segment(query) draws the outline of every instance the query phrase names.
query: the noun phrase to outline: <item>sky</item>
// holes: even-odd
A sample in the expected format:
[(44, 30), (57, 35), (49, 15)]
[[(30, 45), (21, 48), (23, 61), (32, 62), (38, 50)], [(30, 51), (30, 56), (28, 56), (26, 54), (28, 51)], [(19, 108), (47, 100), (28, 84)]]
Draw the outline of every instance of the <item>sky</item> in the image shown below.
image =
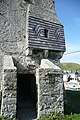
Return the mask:
[(66, 51), (63, 56), (61, 60), (61, 62), (70, 62), (79, 63), (80, 65), (80, 0), (55, 0), (55, 7), (57, 15), (61, 23), (63, 24), (64, 28), (65, 39), (66, 45)]

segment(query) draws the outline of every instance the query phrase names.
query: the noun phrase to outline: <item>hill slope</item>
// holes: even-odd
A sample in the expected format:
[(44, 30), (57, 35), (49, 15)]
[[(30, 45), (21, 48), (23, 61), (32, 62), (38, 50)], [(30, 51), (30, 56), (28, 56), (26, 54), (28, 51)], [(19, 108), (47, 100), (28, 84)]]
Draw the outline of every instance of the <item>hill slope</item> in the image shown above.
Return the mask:
[(76, 71), (80, 72), (80, 64), (74, 63), (61, 63), (60, 66), (62, 70), (68, 70), (72, 71), (76, 70)]

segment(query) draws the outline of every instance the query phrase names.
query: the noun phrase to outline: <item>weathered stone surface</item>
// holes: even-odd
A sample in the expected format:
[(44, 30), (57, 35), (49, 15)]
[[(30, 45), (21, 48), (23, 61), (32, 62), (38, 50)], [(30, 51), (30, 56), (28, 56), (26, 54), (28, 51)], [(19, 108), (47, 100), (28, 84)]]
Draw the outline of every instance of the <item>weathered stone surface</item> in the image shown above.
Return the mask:
[(1, 81), (2, 83), (3, 75), (3, 55), (4, 54), (0, 53), (0, 90), (2, 90)]
[(40, 116), (42, 114), (49, 114), (54, 111), (55, 111), (59, 112), (63, 114), (64, 112), (64, 107), (63, 109), (64, 104), (63, 99), (63, 86), (62, 75), (61, 71), (57, 71), (57, 69), (55, 72), (55, 69), (45, 69), (39, 68), (38, 70), (37, 68), (37, 73), (36, 75), (38, 80), (37, 83), (39, 88), (38, 89), (38, 95), (39, 93), (38, 98), (39, 96), (38, 101), (39, 99), (38, 104), (38, 116)]
[(2, 88), (2, 99), (1, 110), (1, 114), (8, 117), (13, 117), (13, 119), (16, 115), (16, 107), (17, 97), (16, 99), (17, 95), (17, 90), (16, 92), (17, 88), (16, 90), (17, 86), (17, 71), (16, 67), (14, 67), (13, 61), (11, 56), (4, 56), (3, 63), (3, 71), (4, 75), (3, 73)]
[[(5, 70), (7, 69), (16, 69), (16, 67), (14, 67), (14, 65), (12, 57), (8, 55), (5, 55), (3, 59), (3, 66)], [(13, 71), (14, 71), (15, 70), (13, 70)]]
[[(16, 114), (17, 90), (17, 73), (20, 74), (32, 74), (36, 75), (37, 97), (38, 98), (37, 103), (37, 109), (38, 117), (42, 114), (49, 114), (50, 112), (57, 111), (63, 113), (64, 109), (63, 108), (63, 90), (62, 73), (60, 69), (57, 65), (59, 65), (60, 59), (62, 56), (65, 50), (64, 32), (63, 27), (59, 21), (56, 15), (55, 11), (54, 2), (51, 1), (53, 0), (31, 0), (31, 2), (29, 2), (22, 0), (0, 0), (0, 77), (2, 94), (1, 113), (3, 115), (12, 118), (16, 118)], [(45, 38), (44, 31), (45, 28), (49, 30), (49, 34), (48, 38)], [(35, 29), (37, 24), (40, 24), (42, 28), (37, 29), (38, 36), (37, 34), (36, 36)], [(61, 28), (61, 31), (59, 31), (59, 28)], [(57, 37), (56, 35), (55, 33), (57, 33)], [(61, 35), (62, 37), (59, 36)], [(34, 42), (34, 47), (33, 45)], [(54, 45), (55, 42), (55, 47)]]
[(52, 21), (53, 22), (54, 21), (56, 23), (61, 24), (57, 17), (55, 13), (55, 9), (54, 4), (52, 1), (53, 0), (39, 0), (41, 1), (37, 0), (38, 1), (34, 0), (34, 4), (30, 6), (30, 13), (29, 14), (33, 16), (41, 18), (47, 20), (51, 22)]
[(22, 52), (24, 47), (24, 39), (26, 38), (24, 38), (26, 31), (26, 10), (23, 6), (23, 9), (20, 5), (20, 4), (22, 0), (18, 1), (19, 0), (13, 1), (15, 0), (11, 1), (13, 0), (9, 1), (11, 0), (2, 1), (2, 0), (0, 2), (0, 14), (1, 12), (0, 17), (0, 47), (4, 53), (12, 55), (13, 54), (18, 54)]
[(50, 68), (52, 69), (59, 70), (61, 69), (50, 61), (51, 60), (46, 59), (42, 59), (41, 62), (40, 68), (49, 69), (47, 68), (51, 69)]

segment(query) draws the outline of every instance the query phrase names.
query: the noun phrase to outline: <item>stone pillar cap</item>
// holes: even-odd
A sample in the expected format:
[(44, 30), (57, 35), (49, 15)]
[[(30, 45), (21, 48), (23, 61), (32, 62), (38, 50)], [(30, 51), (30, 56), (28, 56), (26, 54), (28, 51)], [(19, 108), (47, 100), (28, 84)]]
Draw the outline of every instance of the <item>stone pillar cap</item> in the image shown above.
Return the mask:
[(16, 69), (16, 67), (14, 65), (13, 61), (12, 56), (8, 55), (5, 55), (4, 58), (3, 65), (4, 69)]
[(61, 70), (60, 68), (49, 60), (47, 59), (42, 59), (41, 62), (40, 68), (48, 69)]

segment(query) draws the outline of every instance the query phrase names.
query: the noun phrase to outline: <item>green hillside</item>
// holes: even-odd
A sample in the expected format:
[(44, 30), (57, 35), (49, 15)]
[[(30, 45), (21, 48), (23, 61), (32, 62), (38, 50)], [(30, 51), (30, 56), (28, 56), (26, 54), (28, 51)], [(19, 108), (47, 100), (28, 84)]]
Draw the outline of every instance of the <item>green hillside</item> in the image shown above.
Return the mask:
[(75, 71), (75, 70), (79, 72), (80, 72), (80, 64), (74, 63), (61, 63), (60, 66), (62, 70), (64, 70)]

